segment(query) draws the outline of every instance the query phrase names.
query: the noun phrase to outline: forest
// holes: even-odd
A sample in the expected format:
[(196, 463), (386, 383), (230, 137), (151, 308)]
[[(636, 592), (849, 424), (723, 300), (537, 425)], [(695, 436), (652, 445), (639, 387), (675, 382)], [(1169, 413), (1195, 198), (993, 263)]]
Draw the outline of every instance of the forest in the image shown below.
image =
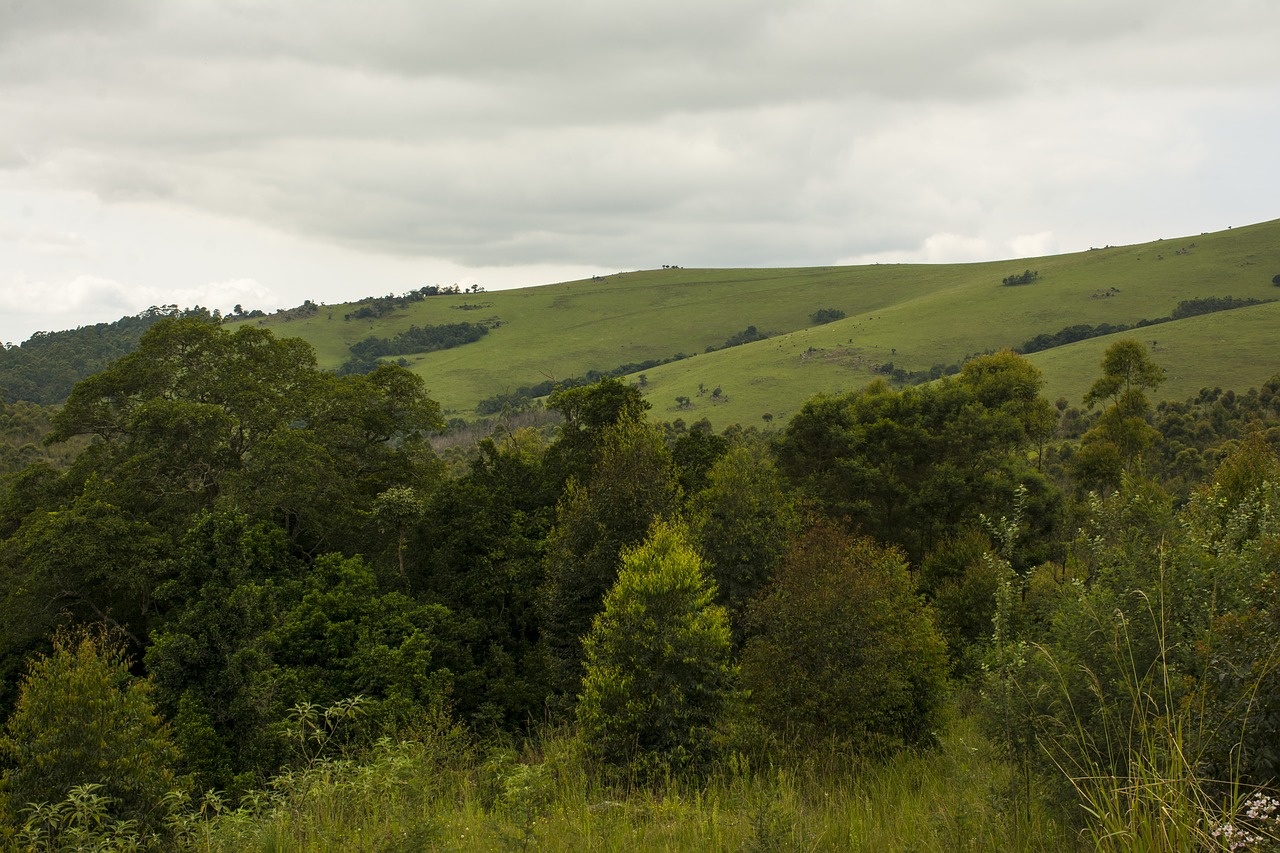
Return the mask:
[(11, 850), (419, 850), (566, 849), (835, 850), (1273, 850), (1280, 836), (1280, 478), (1280, 374), (1255, 390), (1205, 389), (1186, 402), (1152, 402), (1165, 374), (1144, 342), (1111, 343), (1083, 400), (1046, 400), (1038, 368), (1010, 350), (969, 358), (953, 376), (899, 388), (881, 378), (854, 392), (813, 396), (786, 424), (725, 428), (653, 420), (638, 388), (617, 377), (553, 390), (532, 427), (496, 421), (475, 445), (432, 449), (446, 422), (422, 378), (393, 363), (350, 376), (319, 370), (310, 345), (248, 325), (230, 331), (208, 316), (167, 316), (150, 323), (135, 349), (74, 384), (61, 407), (4, 402), (0, 532), (0, 840)]

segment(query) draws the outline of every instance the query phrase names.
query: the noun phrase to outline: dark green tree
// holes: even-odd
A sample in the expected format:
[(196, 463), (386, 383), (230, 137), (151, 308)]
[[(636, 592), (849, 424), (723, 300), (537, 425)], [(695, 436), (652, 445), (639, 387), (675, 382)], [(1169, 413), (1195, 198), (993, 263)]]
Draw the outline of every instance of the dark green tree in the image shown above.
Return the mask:
[(769, 581), (786, 551), (789, 540), (797, 532), (799, 524), (795, 500), (778, 471), (767, 448), (761, 444), (743, 441), (735, 444), (712, 465), (706, 477), (707, 486), (692, 497), (689, 508), (693, 536), (707, 562), (706, 570), (715, 582), (718, 602), (729, 612), (737, 641), (743, 638), (746, 604)]
[(669, 450), (656, 430), (644, 422), (626, 419), (607, 429), (600, 438), (599, 460), (583, 485), (571, 480), (558, 506), (555, 524), (546, 542), (546, 581), (543, 610), (543, 637), (556, 683), (563, 693), (573, 692), (581, 676), (581, 641), (601, 607), (603, 596), (616, 580), (621, 550), (643, 541), (654, 520), (674, 513), (679, 506), (680, 490)]
[(754, 602), (751, 612), (752, 634), (743, 653), (743, 681), (756, 717), (779, 734), (812, 743), (835, 737), (861, 752), (878, 753), (932, 741), (945, 695), (947, 667), (945, 647), (930, 613), (916, 596), (901, 553), (863, 538), (854, 538), (829, 526), (818, 526), (796, 542), (768, 591)]

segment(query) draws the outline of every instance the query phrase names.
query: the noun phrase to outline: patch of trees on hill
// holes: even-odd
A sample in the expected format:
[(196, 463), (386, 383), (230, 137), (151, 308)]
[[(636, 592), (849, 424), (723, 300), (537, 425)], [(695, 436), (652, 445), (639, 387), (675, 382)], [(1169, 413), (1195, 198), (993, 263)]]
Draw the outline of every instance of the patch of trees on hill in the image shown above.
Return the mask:
[(414, 325), (390, 339), (371, 336), (348, 347), (352, 355), (337, 371), (342, 376), (367, 374), (378, 367), (381, 358), (424, 353), (453, 348), (477, 341), (489, 333), (489, 328), (487, 323), (462, 322), (447, 324), (419, 326)]
[(1144, 319), (1132, 324), (1114, 324), (1104, 323), (1096, 325), (1078, 324), (1066, 327), (1053, 334), (1042, 333), (1018, 346), (1013, 351), (1023, 354), (1029, 354), (1096, 337), (1124, 332), (1201, 315), (1272, 302), (1276, 300), (1226, 296), (1195, 298), (1179, 302), (1170, 316), (1150, 320)]
[(734, 347), (753, 342), (767, 339), (769, 335), (758, 330), (754, 325), (750, 325), (740, 332), (733, 335), (718, 347), (713, 345), (706, 348), (705, 352), (709, 353), (715, 351)]
[(480, 285), (471, 285), (464, 290), (455, 284), (447, 286), (431, 285), (409, 291), (400, 295), (391, 294), (381, 297), (365, 297), (354, 304), (359, 307), (343, 316), (344, 321), (367, 319), (377, 319), (430, 297), (468, 293), (480, 293), (485, 291)]
[(481, 415), (493, 415), (508, 411), (518, 411), (527, 407), (536, 399), (547, 396), (558, 389), (575, 388), (593, 384), (605, 379), (621, 377), (689, 357), (682, 352), (670, 357), (623, 364), (609, 370), (588, 370), (585, 374), (560, 380), (548, 380), (483, 399), (476, 405), (476, 412)]

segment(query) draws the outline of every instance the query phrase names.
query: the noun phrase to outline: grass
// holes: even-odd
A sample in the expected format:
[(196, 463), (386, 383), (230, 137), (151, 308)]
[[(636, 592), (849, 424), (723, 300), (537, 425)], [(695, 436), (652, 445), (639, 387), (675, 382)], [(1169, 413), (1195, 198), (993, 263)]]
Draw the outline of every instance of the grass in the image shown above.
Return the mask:
[(1019, 822), (1002, 796), (1009, 770), (971, 720), (958, 719), (935, 751), (903, 754), (884, 764), (859, 763), (837, 753), (813, 756), (790, 767), (750, 768), (740, 760), (700, 786), (673, 782), (650, 789), (622, 790), (604, 784), (587, 770), (568, 735), (552, 737), (518, 755), (500, 750), (487, 755), (436, 739), (381, 744), (361, 762), (325, 762), (281, 780), (270, 795), (245, 808), (220, 813), (190, 834), (194, 849), (208, 851), (586, 850), (811, 851), (956, 851), (1074, 849), (1074, 834), (1039, 809)]
[[(1015, 346), (1036, 335), (1080, 323), (1130, 323), (1169, 315), (1180, 300), (1209, 296), (1280, 298), (1270, 279), (1280, 271), (1280, 220), (1211, 234), (1039, 258), (973, 264), (751, 269), (668, 269), (622, 273), (604, 278), (489, 293), (431, 297), (379, 321), (343, 321), (350, 305), (326, 306), (305, 321), (263, 321), (278, 333), (302, 337), (314, 345), (322, 366), (334, 368), (347, 357), (347, 347), (367, 336), (389, 337), (411, 325), (497, 319), (502, 323), (478, 343), (407, 358), (446, 410), (467, 417), (480, 399), (541, 382), (684, 353), (695, 357), (648, 370), (645, 392), (659, 417), (708, 418), (715, 426), (759, 424), (767, 412), (780, 424), (814, 393), (859, 388), (873, 376), (871, 368), (888, 360), (911, 371), (958, 362), (969, 354)], [(1171, 375), (1160, 393), (1167, 398), (1183, 398), (1209, 382), (1241, 390), (1263, 383), (1277, 368), (1266, 356), (1280, 341), (1275, 305), (1197, 317), (1136, 331), (1134, 337), (1159, 340), (1155, 355)], [(1097, 339), (1033, 356), (1047, 373), (1047, 395), (1078, 402), (1108, 341)], [(706, 354), (749, 324), (773, 336), (768, 340)], [(1040, 272), (1033, 284), (1002, 287), (1001, 278), (1024, 269)], [(843, 310), (845, 319), (812, 327), (810, 315), (823, 307)], [(675, 397), (689, 396), (693, 405), (677, 410)], [(697, 392), (722, 387), (719, 399)]]

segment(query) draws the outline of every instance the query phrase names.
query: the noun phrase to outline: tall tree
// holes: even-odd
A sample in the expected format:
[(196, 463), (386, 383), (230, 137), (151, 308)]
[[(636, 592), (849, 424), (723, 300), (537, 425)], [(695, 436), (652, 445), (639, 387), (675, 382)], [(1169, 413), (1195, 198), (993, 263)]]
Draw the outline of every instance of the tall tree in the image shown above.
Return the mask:
[(626, 419), (605, 430), (600, 439), (599, 459), (584, 485), (571, 481), (557, 509), (556, 522), (546, 544), (547, 581), (544, 596), (544, 640), (559, 689), (566, 694), (576, 689), (581, 672), (581, 641), (602, 605), (603, 596), (616, 580), (621, 549), (642, 542), (654, 520), (674, 512), (679, 505), (680, 491), (670, 453), (657, 430), (642, 421)]

